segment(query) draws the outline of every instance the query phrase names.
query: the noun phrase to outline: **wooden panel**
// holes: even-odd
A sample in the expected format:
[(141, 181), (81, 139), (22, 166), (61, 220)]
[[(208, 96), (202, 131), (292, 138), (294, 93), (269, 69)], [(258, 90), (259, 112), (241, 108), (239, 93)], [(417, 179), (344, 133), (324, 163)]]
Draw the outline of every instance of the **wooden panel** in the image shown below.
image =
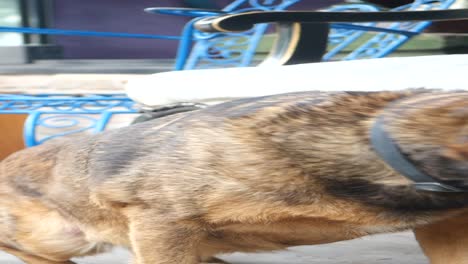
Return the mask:
[(0, 114), (0, 160), (1, 160), (10, 154), (21, 149), (25, 148), (23, 137), (23, 126), (27, 115), (18, 115)]

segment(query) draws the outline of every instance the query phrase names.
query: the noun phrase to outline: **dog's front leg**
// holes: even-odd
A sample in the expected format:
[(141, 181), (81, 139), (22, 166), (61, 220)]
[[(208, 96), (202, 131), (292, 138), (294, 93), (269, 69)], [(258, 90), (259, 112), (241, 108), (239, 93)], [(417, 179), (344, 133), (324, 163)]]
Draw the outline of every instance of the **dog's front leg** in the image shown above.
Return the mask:
[(169, 221), (162, 219), (164, 217), (148, 214), (142, 214), (137, 217), (132, 217), (130, 224), (130, 237), (132, 249), (134, 256), (133, 264), (199, 264), (200, 261), (197, 255), (197, 245), (200, 240), (200, 231), (196, 226), (189, 223), (184, 223)]
[(468, 263), (468, 213), (454, 217), (453, 218), (425, 226), (414, 230), (416, 237), (424, 252), (430, 260), (431, 264), (464, 264)]

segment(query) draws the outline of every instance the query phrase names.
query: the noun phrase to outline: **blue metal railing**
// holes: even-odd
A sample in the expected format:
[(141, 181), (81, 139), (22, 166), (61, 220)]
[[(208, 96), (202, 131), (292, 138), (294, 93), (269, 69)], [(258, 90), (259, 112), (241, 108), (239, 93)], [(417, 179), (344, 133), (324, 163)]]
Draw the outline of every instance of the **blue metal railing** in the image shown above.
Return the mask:
[[(33, 146), (53, 138), (85, 131), (96, 133), (104, 130), (107, 124), (114, 114), (133, 114), (138, 113), (134, 102), (123, 94), (78, 96), (56, 94), (34, 95), (0, 95), (0, 114), (27, 114), (28, 118), (25, 124), (24, 137), (27, 146)], [(195, 17), (184, 28), (180, 36), (74, 30), (52, 29), (24, 27), (8, 27), (0, 26), (0, 32), (11, 32), (29, 34), (38, 34), (95, 37), (134, 38), (147, 39), (170, 40), (179, 41), (178, 53), (175, 66), (177, 70), (189, 69), (206, 65), (221, 66), (247, 66), (253, 56), (256, 46), (266, 30), (266, 25), (260, 25), (250, 32), (242, 33), (234, 33), (228, 36), (220, 33), (206, 34), (194, 29), (193, 24), (197, 21), (199, 16), (218, 14), (218, 11), (189, 11), (185, 10), (156, 8), (146, 10), (151, 12)], [(431, 22), (414, 22), (412, 23), (395, 23), (382, 27), (375, 23), (347, 24), (332, 24), (332, 30), (329, 40), (331, 49), (322, 59), (329, 60), (368, 31), (381, 32), (346, 56), (344, 60), (386, 56), (413, 36), (419, 34)], [(256, 0), (235, 0), (228, 6), (224, 8), (222, 12), (229, 12), (244, 6), (247, 2), (256, 10), (281, 10), (301, 0), (286, 0), (280, 1), (266, 0), (261, 3)], [(446, 9), (456, 0), (415, 0), (413, 4), (407, 5), (393, 10), (408, 9)], [(332, 8), (343, 12), (355, 10), (379, 12), (377, 8), (367, 5), (345, 5)], [(57, 129), (57, 133), (37, 139), (38, 128)], [(242, 56), (236, 55), (242, 44), (245, 48)], [(233, 38), (240, 39), (242, 43), (236, 42)]]
[[(37, 145), (54, 138), (86, 131), (93, 133), (102, 132), (114, 114), (134, 114), (139, 112), (136, 108), (134, 102), (124, 95), (98, 95), (78, 96), (58, 94), (32, 95), (0, 95), (0, 114), (28, 114), (24, 129), (24, 139), (27, 147)], [(150, 34), (141, 34), (117, 32), (104, 32), (47, 28), (17, 27), (0, 26), (0, 32), (11, 32), (27, 34), (74, 36), (87, 37), (103, 37), (170, 40), (179, 41), (178, 53), (175, 66), (177, 70), (187, 69), (187, 62), (190, 56), (193, 46), (201, 47), (194, 42), (207, 39), (205, 35), (196, 31), (193, 27), (193, 23), (201, 16), (214, 15), (221, 13), (235, 12), (239, 8), (245, 9), (245, 5), (249, 5), (257, 10), (281, 10), (301, 0), (267, 0), (260, 2), (256, 0), (234, 0), (221, 11), (197, 10), (166, 8), (147, 9), (146, 11), (164, 14), (178, 15), (195, 18), (187, 23), (181, 35), (177, 36)], [(40, 129), (48, 130), (47, 136), (42, 135), (42, 139), (38, 137)], [(257, 33), (254, 39), (256, 45), (260, 41)], [(253, 52), (252, 47), (248, 52)], [(193, 62), (193, 67), (197, 66)], [(50, 130), (54, 131), (51, 135)]]
[(46, 28), (48, 29), (42, 28), (20, 27), (8, 27), (0, 26), (0, 32), (10, 32), (32, 34), (57, 35), (79, 36), (92, 37), (105, 37), (128, 38), (156, 39), (173, 40), (179, 40), (183, 37), (180, 36), (160, 35), (141, 34), (129, 33), (107, 32), (86, 31), (78, 30), (69, 30)]
[[(29, 147), (37, 145), (54, 138), (86, 131), (97, 133), (104, 130), (112, 117), (116, 114), (135, 114), (139, 113), (135, 103), (124, 94), (119, 94), (105, 95), (101, 94), (80, 96), (76, 96), (64, 94), (43, 94), (33, 95), (11, 94), (0, 94), (0, 114), (24, 114), (28, 115), (24, 127), (23, 135), (26, 146)], [(48, 135), (38, 139), (38, 129), (49, 129)]]

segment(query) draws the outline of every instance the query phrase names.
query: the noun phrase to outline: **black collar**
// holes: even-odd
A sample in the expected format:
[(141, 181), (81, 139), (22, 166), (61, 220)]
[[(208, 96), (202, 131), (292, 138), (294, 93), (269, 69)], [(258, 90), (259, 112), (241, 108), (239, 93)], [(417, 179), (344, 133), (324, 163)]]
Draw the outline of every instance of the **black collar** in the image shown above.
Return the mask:
[(372, 127), (370, 136), (372, 147), (385, 162), (396, 171), (413, 181), (415, 189), (419, 190), (437, 192), (464, 192), (464, 190), (438, 182), (434, 178), (420, 170), (409, 161), (401, 152), (398, 146), (390, 136), (384, 129), (383, 116), (380, 116)]

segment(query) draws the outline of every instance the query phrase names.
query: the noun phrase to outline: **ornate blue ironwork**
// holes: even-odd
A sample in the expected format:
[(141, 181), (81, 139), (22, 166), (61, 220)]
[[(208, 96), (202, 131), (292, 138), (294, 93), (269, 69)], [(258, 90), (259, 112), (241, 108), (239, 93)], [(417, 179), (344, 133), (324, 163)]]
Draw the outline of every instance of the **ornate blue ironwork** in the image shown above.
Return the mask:
[[(85, 132), (90, 133), (97, 133), (103, 131), (114, 114), (136, 114), (139, 112), (134, 102), (124, 94), (102, 95), (104, 94), (90, 95), (43, 94), (35, 95), (0, 94), (0, 114), (27, 114), (28, 116), (24, 128), (24, 139), (27, 147), (31, 147), (42, 143), (48, 140), (66, 135), (77, 134)], [(41, 133), (41, 130), (47, 130), (47, 133)]]
[[(324, 55), (323, 60), (327, 61), (334, 57), (340, 52), (358, 39), (367, 32), (366, 31), (360, 30), (354, 30), (348, 27), (339, 27), (341, 28), (332, 27), (329, 34), (328, 47), (328, 52)], [(355, 11), (366, 12), (378, 11), (379, 9), (373, 5), (363, 4), (351, 4), (347, 5), (340, 5), (332, 7), (326, 11), (345, 12), (351, 12)], [(365, 23), (355, 24), (353, 25), (370, 26), (374, 26), (377, 24), (374, 22), (370, 23)]]
[(132, 112), (137, 111), (133, 108), (135, 103), (124, 94), (100, 94), (80, 95), (58, 94), (42, 94), (34, 95), (12, 94), (0, 94), (0, 114), (26, 114), (37, 110), (51, 112), (62, 112), (67, 113), (71, 112), (88, 113), (99, 113), (104, 111), (119, 112)]
[[(238, 33), (206, 33), (198, 31), (193, 28), (193, 24), (200, 18), (196, 18), (187, 24), (183, 31), (176, 62), (175, 70), (184, 70), (198, 68), (242, 67), (249, 66), (252, 62), (255, 55), (255, 51), (259, 43), (267, 30), (268, 25), (258, 25), (246, 32)], [(252, 11), (262, 11), (283, 10), (301, 0), (235, 0), (219, 12), (222, 13), (234, 13)], [(145, 10), (154, 13), (158, 13), (180, 15), (195, 16), (196, 12), (201, 12), (205, 16), (208, 11), (199, 10), (199, 11), (172, 9), (150, 8)]]
[[(378, 58), (386, 56), (408, 41), (411, 37), (420, 33), (432, 23), (429, 21), (421, 22), (401, 22), (385, 24), (380, 31), (392, 30), (396, 33), (384, 32), (378, 33), (363, 44), (344, 57), (343, 60), (351, 60), (367, 58)], [(348, 29), (341, 23), (338, 28), (332, 30), (329, 38), (333, 48), (324, 56), (324, 60), (332, 60), (340, 52), (363, 35), (367, 31), (359, 30), (353, 30), (352, 24)], [(394, 11), (411, 10), (441, 10), (449, 8), (456, 0), (415, 0), (413, 3), (393, 9)], [(368, 31), (379, 31), (378, 24), (374, 23), (363, 26), (371, 26)], [(346, 6), (351, 8), (347, 11), (352, 11), (355, 7), (348, 5), (344, 5), (342, 11), (346, 11)], [(357, 11), (365, 11), (361, 9)]]
[[(24, 129), (24, 136), (25, 142), (28, 147), (40, 144), (48, 140), (62, 136), (87, 132), (96, 133), (104, 130), (111, 117), (116, 114), (131, 114), (138, 113), (134, 103), (125, 94), (101, 95), (76, 95), (54, 94), (31, 95), (3, 94), (0, 98), (0, 114), (28, 114)], [(177, 69), (191, 69), (199, 66), (206, 67), (247, 66), (253, 58), (256, 48), (267, 27), (266, 25), (260, 25), (248, 32), (227, 34), (205, 34), (194, 30), (193, 25), (197, 17), (185, 26), (182, 36), (171, 36), (102, 32), (80, 31), (73, 30), (0, 27), (0, 31), (43, 34), (113, 37), (124, 37), (181, 40), (176, 65)], [(212, 15), (223, 13), (259, 10), (282, 10), (301, 0), (234, 0), (221, 11), (205, 10), (192, 11), (194, 10), (159, 9), (159, 13), (189, 16), (194, 17)], [(194, 40), (196, 44), (191, 51)], [(192, 57), (187, 60), (189, 53)], [(45, 129), (47, 133), (40, 132)]]
[[(190, 11), (171, 9), (158, 9), (159, 13), (182, 15), (196, 17), (184, 26), (182, 37), (120, 33), (76, 31), (49, 29), (15, 28), (0, 27), (0, 31), (21, 32), (28, 33), (115, 37), (130, 37), (168, 39), (181, 39), (176, 64), (176, 70), (199, 68), (211, 68), (249, 66), (253, 60), (257, 46), (268, 28), (266, 24), (258, 25), (249, 31), (240, 33), (203, 33), (194, 29), (193, 24), (202, 16), (251, 11), (262, 11), (283, 10), (301, 0), (234, 0), (221, 11), (206, 10)], [(123, 94), (101, 95), (73, 95), (57, 94), (23, 95), (0, 94), (0, 114), (28, 114), (24, 130), (24, 137), (27, 146), (33, 146), (51, 139), (67, 135), (83, 133), (97, 133), (104, 130), (114, 114), (134, 114), (138, 113), (134, 102)], [(380, 32), (345, 57), (345, 60), (368, 58), (384, 57), (407, 41), (412, 36), (419, 33), (428, 26), (430, 22), (387, 23), (383, 28), (380, 23), (338, 24), (333, 25), (329, 40), (331, 48), (323, 60), (331, 60), (344, 49), (361, 37), (368, 31), (375, 31)], [(456, 0), (416, 0), (411, 4), (400, 7), (394, 11), (405, 10), (447, 9)], [(379, 11), (375, 6), (354, 4), (338, 6), (328, 9), (332, 11)], [(43, 128), (48, 133), (40, 133)]]

